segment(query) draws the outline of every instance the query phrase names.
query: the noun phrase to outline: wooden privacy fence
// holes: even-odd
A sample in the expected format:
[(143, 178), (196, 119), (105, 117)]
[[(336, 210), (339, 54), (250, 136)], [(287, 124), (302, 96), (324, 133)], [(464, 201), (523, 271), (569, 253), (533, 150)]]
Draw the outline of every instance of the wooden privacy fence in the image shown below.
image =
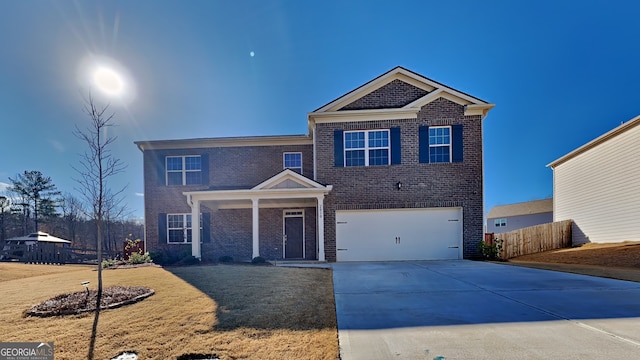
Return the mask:
[(28, 246), (28, 251), (25, 252), (21, 260), (23, 262), (29, 263), (52, 264), (64, 264), (70, 262), (71, 258), (71, 252), (66, 248), (50, 243), (39, 243), (36, 245)]
[[(0, 249), (0, 259), (7, 261), (8, 260), (18, 261), (27, 263), (48, 264), (66, 264), (70, 263), (81, 264), (95, 264), (97, 261), (97, 254), (95, 249), (87, 249), (71, 248), (49, 243), (42, 242), (33, 245), (19, 244), (8, 245), (4, 249)], [(121, 254), (113, 251), (103, 251), (103, 259), (114, 258)]]
[(537, 225), (504, 233), (497, 233), (492, 236), (496, 240), (502, 240), (501, 258), (505, 260), (519, 256), (524, 255), (542, 252), (544, 251), (562, 248), (567, 248), (572, 246), (572, 237), (571, 233), (572, 223), (572, 219), (563, 221)]

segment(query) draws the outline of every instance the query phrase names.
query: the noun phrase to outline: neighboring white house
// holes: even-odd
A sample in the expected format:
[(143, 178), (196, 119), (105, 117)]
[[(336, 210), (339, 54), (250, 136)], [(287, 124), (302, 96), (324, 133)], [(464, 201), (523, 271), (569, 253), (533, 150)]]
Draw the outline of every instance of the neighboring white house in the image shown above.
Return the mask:
[(487, 221), (486, 232), (491, 233), (502, 233), (527, 227), (541, 224), (553, 222), (553, 199), (538, 200), (504, 205), (499, 205), (492, 208), (487, 215)]
[(573, 219), (573, 245), (591, 242), (602, 243), (640, 240), (640, 115), (549, 164), (553, 171), (554, 181), (554, 221)]

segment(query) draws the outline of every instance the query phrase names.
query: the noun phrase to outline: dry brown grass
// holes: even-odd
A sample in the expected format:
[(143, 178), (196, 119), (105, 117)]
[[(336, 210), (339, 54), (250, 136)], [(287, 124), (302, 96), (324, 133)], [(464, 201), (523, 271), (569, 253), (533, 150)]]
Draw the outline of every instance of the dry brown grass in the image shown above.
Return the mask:
[(553, 250), (540, 253), (522, 256), (510, 259), (508, 263), (516, 265), (576, 273), (595, 276), (640, 282), (640, 242), (624, 242), (620, 243), (599, 244), (593, 243), (574, 248)]
[(82, 271), (87, 269), (87, 266), (67, 265), (63, 266), (53, 265), (24, 266), (25, 264), (14, 262), (0, 262), (0, 282), (49, 274), (64, 273), (68, 273), (74, 271)]
[[(173, 359), (185, 353), (215, 353), (222, 359), (336, 359), (338, 355), (337, 332), (330, 270), (321, 269), (297, 269), (261, 266), (199, 266), (163, 269), (152, 267), (103, 271), (105, 286), (117, 285), (144, 286), (154, 289), (157, 293), (139, 303), (121, 308), (101, 312), (95, 355), (95, 359), (108, 359), (126, 350), (135, 350), (142, 359)], [(53, 268), (43, 265), (1, 264), (3, 272), (19, 274), (0, 276), (2, 292), (0, 299), (0, 333), (3, 341), (54, 341), (57, 360), (86, 358), (93, 319), (92, 315), (44, 318), (23, 317), (23, 311), (30, 306), (61, 293), (83, 290), (80, 283), (86, 280), (96, 283), (96, 273), (91, 267), (61, 266)]]

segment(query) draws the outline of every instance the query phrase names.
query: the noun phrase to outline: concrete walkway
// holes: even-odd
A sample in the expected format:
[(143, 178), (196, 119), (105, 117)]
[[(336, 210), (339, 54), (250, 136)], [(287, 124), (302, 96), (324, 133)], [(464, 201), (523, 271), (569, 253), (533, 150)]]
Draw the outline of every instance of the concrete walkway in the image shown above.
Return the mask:
[(450, 261), (351, 263), (332, 263), (341, 358), (345, 360), (358, 359), (618, 359), (640, 359), (640, 283), (630, 282), (489, 263), (463, 261)]

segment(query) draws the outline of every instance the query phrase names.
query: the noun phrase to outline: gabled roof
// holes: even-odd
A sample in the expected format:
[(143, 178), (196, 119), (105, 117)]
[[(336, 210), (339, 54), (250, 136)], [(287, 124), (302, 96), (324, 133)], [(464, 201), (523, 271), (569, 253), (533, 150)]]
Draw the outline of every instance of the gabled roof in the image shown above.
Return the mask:
[(285, 170), (259, 184), (252, 188), (252, 190), (284, 189), (325, 189), (325, 186), (290, 169), (285, 169)]
[(204, 138), (165, 140), (135, 141), (135, 143), (141, 151), (154, 150), (179, 149), (209, 148), (210, 147), (231, 147), (254, 146), (292, 145), (311, 145), (313, 142), (312, 138), (307, 135), (282, 135), (270, 136), (254, 136), (232, 137)]
[[(309, 122), (334, 121), (340, 121), (349, 118), (375, 120), (391, 119), (400, 117), (405, 118), (415, 118), (421, 107), (439, 98), (445, 98), (461, 105), (465, 106), (465, 115), (480, 115), (484, 117), (494, 105), (458, 90), (452, 88), (399, 66), (338, 98), (328, 103), (308, 114)], [(405, 83), (423, 91), (424, 95), (413, 101), (402, 106), (382, 109), (368, 109), (346, 110), (345, 107), (387, 85), (395, 81)]]
[(547, 165), (547, 167), (551, 167), (552, 169), (561, 164), (572, 158), (589, 150), (608, 140), (617, 136), (633, 128), (636, 126), (640, 125), (640, 115), (632, 119), (597, 138), (578, 148), (554, 161)]
[(36, 233), (32, 233), (28, 235), (24, 236), (11, 238), (7, 239), (7, 241), (36, 241), (41, 242), (56, 243), (71, 244), (71, 241), (57, 237), (41, 231), (37, 231)]
[(285, 169), (279, 173), (269, 178), (252, 188), (217, 190), (203, 190), (187, 191), (182, 193), (187, 197), (187, 202), (191, 204), (193, 198), (202, 201), (214, 201), (223, 202), (230, 206), (235, 206), (234, 203), (255, 199), (259, 199), (263, 202), (296, 199), (306, 199), (319, 197), (323, 197), (332, 190), (332, 185), (324, 185), (297, 173), (289, 169)]
[(553, 212), (553, 198), (546, 199), (503, 205), (496, 206), (491, 209), (487, 216), (487, 219), (505, 218), (515, 216), (519, 216)]

